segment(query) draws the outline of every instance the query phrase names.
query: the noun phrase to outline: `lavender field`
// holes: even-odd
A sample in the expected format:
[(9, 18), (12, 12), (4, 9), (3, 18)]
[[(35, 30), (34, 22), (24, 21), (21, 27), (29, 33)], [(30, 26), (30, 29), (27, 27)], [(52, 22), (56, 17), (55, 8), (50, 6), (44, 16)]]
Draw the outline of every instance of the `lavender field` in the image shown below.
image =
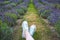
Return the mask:
[(22, 22), (24, 21), (28, 21), (29, 25), (29, 26), (33, 24), (37, 25), (36, 26), (36, 31), (33, 36), (34, 39), (37, 40), (60, 40), (60, 0), (0, 0), (0, 40), (27, 40), (23, 38), (22, 37)]

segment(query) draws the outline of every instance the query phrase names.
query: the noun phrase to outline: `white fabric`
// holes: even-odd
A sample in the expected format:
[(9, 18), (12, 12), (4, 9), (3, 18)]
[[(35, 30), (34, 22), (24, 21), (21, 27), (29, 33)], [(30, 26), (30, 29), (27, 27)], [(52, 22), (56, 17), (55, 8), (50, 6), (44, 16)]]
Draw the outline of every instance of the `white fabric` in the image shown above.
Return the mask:
[(36, 25), (31, 25), (30, 27), (30, 31), (29, 31), (31, 36), (33, 36), (33, 35), (36, 30)]
[(27, 30), (28, 32), (28, 22), (27, 21), (23, 21), (22, 26), (22, 31), (23, 29), (22, 36), (24, 38), (25, 38), (25, 34), (24, 31)]

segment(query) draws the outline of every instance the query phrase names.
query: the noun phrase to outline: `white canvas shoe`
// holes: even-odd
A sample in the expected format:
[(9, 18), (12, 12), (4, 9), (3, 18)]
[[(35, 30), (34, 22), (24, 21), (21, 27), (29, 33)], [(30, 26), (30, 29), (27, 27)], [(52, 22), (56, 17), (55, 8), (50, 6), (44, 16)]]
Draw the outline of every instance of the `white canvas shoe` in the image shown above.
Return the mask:
[(33, 35), (36, 30), (36, 25), (31, 25), (30, 27), (30, 31), (29, 31), (31, 36), (33, 36)]
[(28, 22), (27, 21), (23, 21), (22, 26), (22, 31), (23, 29), (22, 34), (22, 38), (25, 38), (25, 32), (24, 34), (25, 30), (28, 31)]

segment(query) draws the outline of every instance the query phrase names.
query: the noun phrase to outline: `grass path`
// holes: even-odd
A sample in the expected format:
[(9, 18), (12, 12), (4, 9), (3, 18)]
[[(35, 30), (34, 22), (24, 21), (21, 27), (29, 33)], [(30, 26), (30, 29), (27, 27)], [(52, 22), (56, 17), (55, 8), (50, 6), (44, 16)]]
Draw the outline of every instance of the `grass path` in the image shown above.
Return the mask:
[[(49, 28), (46, 24), (42, 19), (43, 18), (39, 17), (38, 13), (33, 4), (31, 3), (30, 3), (26, 14), (24, 15), (23, 20), (29, 21), (28, 22), (30, 27), (33, 23), (34, 24), (36, 25), (36, 31), (33, 37), (35, 40), (58, 40), (56, 37), (56, 35), (53, 35), (53, 34)], [(20, 40), (26, 40), (21, 37), (21, 36), (21, 32), (20, 34)], [(22, 28), (20, 28), (20, 30), (22, 33)]]
[(46, 25), (41, 24), (43, 23), (43, 22), (38, 15), (37, 11), (32, 3), (29, 5), (29, 6), (28, 10), (25, 16), (24, 15), (24, 20), (27, 20), (29, 24), (30, 27), (32, 24), (35, 24), (37, 28), (35, 34), (34, 35), (34, 39), (37, 40), (51, 40), (50, 36), (49, 36), (51, 32), (50, 31), (46, 26)]

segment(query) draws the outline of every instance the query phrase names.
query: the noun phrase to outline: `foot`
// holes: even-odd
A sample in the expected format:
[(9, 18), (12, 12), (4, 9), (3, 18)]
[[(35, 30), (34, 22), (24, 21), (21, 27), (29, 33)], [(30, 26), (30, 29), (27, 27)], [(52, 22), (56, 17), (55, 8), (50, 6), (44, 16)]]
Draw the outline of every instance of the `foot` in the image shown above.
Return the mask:
[(30, 28), (30, 32), (29, 30), (31, 36), (33, 36), (33, 35), (36, 30), (36, 25), (32, 25)]
[(22, 26), (22, 30), (23, 30), (22, 34), (22, 38), (25, 38), (25, 31), (28, 31), (28, 22), (27, 21), (23, 21)]

